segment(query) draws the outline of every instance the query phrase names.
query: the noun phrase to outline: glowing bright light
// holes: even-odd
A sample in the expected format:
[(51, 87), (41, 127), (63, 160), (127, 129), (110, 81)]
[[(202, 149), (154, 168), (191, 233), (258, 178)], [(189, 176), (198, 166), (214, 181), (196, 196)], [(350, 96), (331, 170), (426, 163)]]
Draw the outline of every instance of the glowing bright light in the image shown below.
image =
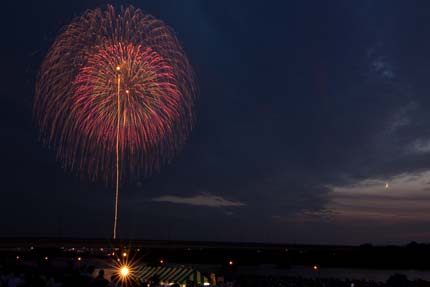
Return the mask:
[(160, 261), (160, 264), (163, 264), (164, 262), (164, 260), (162, 258)]
[(80, 257), (78, 257), (77, 260), (80, 261), (83, 259)]
[(117, 276), (113, 279), (116, 284), (118, 284), (114, 286), (133, 286), (133, 282), (138, 280), (137, 276), (139, 272), (135, 272), (140, 264), (140, 260), (133, 257), (133, 254), (127, 254), (127, 257), (121, 258), (116, 258), (116, 260), (112, 260), (110, 266), (115, 272)]
[(128, 276), (130, 271), (128, 267), (127, 266), (123, 266), (122, 268), (121, 266), (120, 273), (123, 277), (124, 277)]
[(202, 285), (207, 286), (209, 286), (211, 284), (207, 282), (203, 282), (205, 283)]
[(227, 263), (229, 263), (229, 265), (233, 265), (235, 263), (231, 260)]
[[(110, 185), (116, 182), (114, 159), (115, 151), (117, 118), (120, 118), (121, 181), (149, 176), (159, 171), (161, 167), (171, 162), (182, 149), (195, 123), (194, 109), (197, 89), (192, 68), (172, 29), (159, 20), (131, 6), (116, 10), (109, 4), (105, 9), (88, 10), (82, 15), (74, 19), (59, 36), (50, 49), (40, 69), (34, 100), (35, 119), (41, 131), (41, 137), (45, 143), (58, 151), (57, 158), (63, 162), (65, 168), (82, 173), (86, 179), (93, 181), (102, 181)], [(120, 94), (125, 94), (125, 90), (129, 89), (130, 97), (121, 100), (119, 117), (117, 111), (117, 95), (119, 75), (120, 77)]]
[(128, 89), (125, 91), (127, 95), (128, 93), (129, 95), (130, 91)]
[(46, 256), (43, 258), (46, 260), (48, 260), (48, 257)]
[(16, 256), (16, 259), (19, 260), (21, 258), (18, 256)]
[(41, 66), (37, 80), (34, 102), (34, 111), (37, 124), (41, 131), (40, 137), (45, 144), (57, 150), (57, 157), (66, 169), (78, 172), (91, 181), (102, 181), (116, 186), (113, 236), (115, 240), (117, 231), (119, 184), (129, 179), (139, 179), (157, 172), (165, 165), (169, 164), (182, 149), (194, 125), (195, 119), (194, 108), (197, 95), (192, 68), (172, 29), (159, 20), (131, 6), (122, 8), (117, 11), (109, 4), (106, 9), (87, 10), (84, 14), (76, 18), (58, 37), (50, 49)]
[(385, 188), (388, 189), (389, 188), (389, 184), (387, 183), (385, 183)]
[(318, 270), (319, 269), (317, 265), (314, 265), (313, 268), (313, 270)]
[(121, 255), (124, 257), (128, 256), (127, 255), (127, 253), (125, 252)]

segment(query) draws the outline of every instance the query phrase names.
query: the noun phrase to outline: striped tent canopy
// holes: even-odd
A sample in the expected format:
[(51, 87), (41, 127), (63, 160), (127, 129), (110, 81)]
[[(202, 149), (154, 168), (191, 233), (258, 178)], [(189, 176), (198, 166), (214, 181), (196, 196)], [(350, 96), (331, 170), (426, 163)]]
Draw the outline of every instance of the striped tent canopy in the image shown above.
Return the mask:
[(198, 271), (191, 268), (181, 267), (168, 267), (162, 266), (157, 267), (144, 266), (138, 267), (135, 271), (135, 276), (138, 280), (143, 281), (149, 281), (152, 277), (157, 276), (162, 284), (167, 284), (174, 283), (183, 284), (189, 280), (195, 283), (200, 284), (208, 283), (209, 282), (208, 278), (204, 276)]

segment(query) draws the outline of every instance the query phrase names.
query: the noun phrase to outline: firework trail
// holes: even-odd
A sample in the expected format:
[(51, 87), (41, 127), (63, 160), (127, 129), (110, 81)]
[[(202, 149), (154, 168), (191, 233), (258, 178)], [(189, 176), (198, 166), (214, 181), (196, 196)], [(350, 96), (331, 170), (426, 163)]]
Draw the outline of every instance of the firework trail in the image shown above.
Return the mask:
[(114, 239), (116, 236), (119, 183), (126, 178), (134, 178), (148, 176), (159, 170), (161, 166), (170, 162), (182, 147), (193, 126), (194, 120), (193, 110), (196, 97), (193, 72), (184, 52), (172, 30), (162, 22), (134, 7), (122, 8), (117, 12), (111, 5), (105, 10), (97, 9), (88, 11), (73, 21), (56, 39), (43, 62), (37, 79), (34, 112), (36, 121), (41, 131), (41, 137), (44, 143), (56, 149), (58, 158), (68, 170), (75, 171), (92, 180), (100, 180), (108, 184), (115, 183), (116, 188), (115, 197)]

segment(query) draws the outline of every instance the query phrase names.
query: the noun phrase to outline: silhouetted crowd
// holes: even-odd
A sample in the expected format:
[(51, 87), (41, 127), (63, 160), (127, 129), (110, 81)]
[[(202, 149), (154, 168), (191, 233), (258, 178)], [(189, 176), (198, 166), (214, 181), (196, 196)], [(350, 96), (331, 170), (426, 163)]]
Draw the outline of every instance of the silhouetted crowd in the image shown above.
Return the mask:
[(405, 275), (395, 274), (390, 277), (386, 282), (380, 282), (364, 280), (339, 279), (333, 278), (305, 278), (297, 276), (298, 277), (281, 277), (259, 276), (249, 276), (241, 277), (232, 284), (233, 287), (241, 286), (252, 287), (430, 287), (430, 281), (418, 280), (410, 281)]
[[(100, 269), (96, 274), (94, 266), (85, 267), (80, 269), (72, 268), (65, 270), (55, 271), (44, 268), (25, 268), (18, 266), (6, 267), (0, 267), (0, 287), (149, 287), (161, 287), (159, 278), (155, 276), (144, 282), (140, 282), (134, 281), (130, 278), (125, 281), (119, 280), (119, 275), (112, 275), (109, 281), (105, 276), (104, 269)], [(187, 282), (186, 287), (200, 287), (200, 285), (196, 285), (192, 282)], [(174, 284), (170, 287), (178, 287), (181, 285)]]
[[(61, 272), (55, 271), (43, 270), (36, 268), (19, 268), (15, 266), (7, 268), (0, 268), (0, 287), (125, 287), (115, 275), (107, 279), (102, 269), (95, 273), (95, 268), (91, 266), (79, 269), (62, 270)], [(279, 277), (263, 276), (239, 276), (229, 282), (216, 285), (223, 287), (430, 287), (430, 281), (419, 280), (411, 281), (404, 275), (399, 274), (395, 274), (388, 279), (385, 283), (372, 281), (328, 278)], [(157, 278), (153, 278), (147, 282), (136, 282), (128, 281), (126, 287), (156, 287), (161, 286)], [(188, 282), (186, 287), (200, 287), (192, 282)], [(171, 287), (178, 287), (181, 285), (175, 284)]]
[(94, 271), (94, 267), (90, 267), (85, 270), (70, 270), (70, 272), (48, 272), (40, 270), (36, 268), (3, 268), (0, 273), (0, 287), (76, 287), (81, 286), (84, 287), (118, 287), (111, 284), (104, 276), (104, 271), (100, 270), (96, 276), (93, 276)]

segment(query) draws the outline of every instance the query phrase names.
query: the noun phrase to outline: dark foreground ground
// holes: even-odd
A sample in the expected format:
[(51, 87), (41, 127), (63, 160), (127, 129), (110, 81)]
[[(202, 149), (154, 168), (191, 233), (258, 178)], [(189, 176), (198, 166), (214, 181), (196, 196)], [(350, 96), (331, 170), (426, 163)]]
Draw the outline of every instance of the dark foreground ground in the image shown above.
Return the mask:
[(242, 265), (249, 265), (272, 264), (283, 267), (297, 265), (351, 268), (391, 269), (407, 269), (430, 270), (430, 244), (420, 244), (413, 242), (403, 246), (374, 246), (367, 244), (356, 246), (329, 246), (285, 244), (235, 243), (178, 241), (128, 240), (78, 239), (26, 238), (0, 238), (0, 253), (3, 257), (8, 255), (14, 257), (20, 253), (30, 254), (73, 256), (77, 254), (96, 256), (104, 256), (114, 249), (129, 250), (146, 262), (157, 263), (161, 258), (169, 262), (179, 262), (201, 264), (216, 264), (227, 265), (230, 261)]
[[(129, 240), (118, 241), (94, 239), (6, 238), (0, 240), (0, 269), (2, 278), (16, 279), (20, 284), (6, 285), (0, 281), (0, 286), (98, 286), (93, 279), (97, 274), (97, 270), (88, 278), (88, 267), (105, 268), (109, 269), (109, 262), (117, 260), (132, 260), (139, 265), (162, 266), (191, 266), (209, 278), (211, 273), (216, 274), (217, 286), (355, 286), (430, 286), (427, 275), (430, 277), (430, 245), (413, 243), (403, 246), (320, 246), (241, 243)], [(366, 278), (365, 270), (378, 272), (385, 270), (386, 277)], [(399, 273), (413, 269), (412, 274), (423, 274), (426, 276), (412, 278)], [(152, 282), (139, 282), (133, 286), (160, 286)], [(356, 270), (363, 273), (361, 277), (353, 276)]]

